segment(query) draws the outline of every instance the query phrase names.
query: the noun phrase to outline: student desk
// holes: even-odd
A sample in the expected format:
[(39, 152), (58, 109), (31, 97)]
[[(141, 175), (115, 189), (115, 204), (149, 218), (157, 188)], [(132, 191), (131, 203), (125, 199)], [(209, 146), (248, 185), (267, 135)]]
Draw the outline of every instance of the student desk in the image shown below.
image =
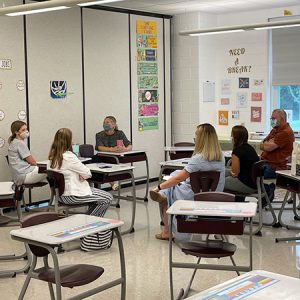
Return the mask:
[(295, 176), (291, 175), (291, 170), (279, 170), (277, 171), (276, 172), (276, 186), (287, 190), (286, 194), (282, 203), (278, 216), (278, 220), (281, 226), (285, 227), (288, 229), (292, 229), (299, 230), (300, 228), (299, 226), (288, 225), (283, 222), (282, 218), (282, 214), (287, 203), (289, 199), (289, 195), (291, 192), (291, 198), (293, 202), (293, 210), (295, 217), (294, 215), (295, 220), (300, 220), (300, 216), (298, 215), (296, 201), (296, 195), (300, 193), (300, 176)]
[[(10, 232), (12, 239), (28, 244), (28, 243), (39, 246), (48, 250), (53, 258), (54, 268), (56, 276), (59, 274), (59, 267), (57, 255), (53, 247), (68, 242), (78, 239), (91, 234), (107, 230), (113, 230), (117, 237), (120, 255), (121, 277), (103, 285), (80, 294), (76, 296), (76, 299), (82, 299), (108, 288), (121, 284), (122, 288), (122, 295), (121, 299), (125, 299), (126, 279), (125, 264), (124, 251), (121, 237), (118, 228), (124, 224), (122, 221), (103, 218), (81, 214), (77, 214), (69, 217), (46, 223), (24, 228), (13, 230)], [(62, 299), (60, 284), (56, 284), (56, 289), (57, 299)], [(20, 295), (25, 292), (29, 282), (28, 281), (27, 286), (25, 281)], [(30, 277), (31, 269), (26, 277)], [(101, 223), (98, 222), (105, 222), (105, 224)]]
[(254, 270), (240, 276), (225, 282), (209, 289), (190, 297), (186, 298), (188, 300), (199, 300), (228, 299), (226, 300), (235, 299), (242, 299), (261, 300), (265, 299), (280, 300), (294, 300), (299, 299), (300, 291), (300, 280), (292, 277), (260, 270)]
[(130, 179), (132, 183), (132, 197), (125, 197), (120, 195), (120, 191), (118, 191), (118, 198), (128, 200), (131, 198), (132, 202), (132, 213), (131, 224), (128, 230), (122, 232), (122, 234), (134, 232), (134, 226), (136, 206), (136, 199), (135, 180), (133, 172), (134, 168), (135, 167), (123, 164), (96, 163), (86, 164), (86, 165), (90, 170), (92, 174), (92, 178), (87, 180), (99, 184), (109, 183), (108, 182)]
[[(249, 250), (249, 265), (245, 266), (241, 266), (219, 265), (214, 268), (214, 266), (209, 267), (209, 265), (206, 266), (207, 269), (211, 269), (220, 270), (221, 266), (223, 270), (248, 272), (252, 270), (252, 219), (256, 214), (257, 204), (252, 202), (221, 202), (199, 201), (176, 200), (173, 204), (167, 211), (169, 217), (170, 231), (172, 233), (173, 217), (177, 215), (205, 217), (222, 217), (234, 219), (246, 218), (250, 218)], [(172, 300), (173, 298), (172, 267), (181, 268), (194, 268), (201, 269), (202, 266), (198, 264), (177, 262), (172, 262), (172, 239), (170, 236), (169, 243), (169, 258), (171, 298)]]
[(101, 161), (109, 163), (117, 163), (115, 164), (124, 163), (129, 163), (140, 162), (145, 161), (146, 169), (146, 176), (136, 177), (135, 180), (144, 179), (146, 179), (146, 188), (145, 195), (143, 198), (137, 197), (135, 198), (139, 200), (144, 200), (146, 203), (148, 200), (147, 195), (148, 197), (149, 183), (149, 165), (147, 156), (145, 151), (137, 150), (130, 150), (132, 151), (122, 152), (107, 152), (101, 151), (96, 154), (101, 158)]

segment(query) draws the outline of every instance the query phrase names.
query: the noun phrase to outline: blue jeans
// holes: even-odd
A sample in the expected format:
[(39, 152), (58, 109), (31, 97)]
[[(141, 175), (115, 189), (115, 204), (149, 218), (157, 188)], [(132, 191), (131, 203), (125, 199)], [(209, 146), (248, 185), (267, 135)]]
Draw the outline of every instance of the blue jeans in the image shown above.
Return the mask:
[(276, 174), (275, 171), (270, 165), (266, 164), (265, 166), (264, 173), (264, 177), (265, 179), (269, 179), (276, 178)]

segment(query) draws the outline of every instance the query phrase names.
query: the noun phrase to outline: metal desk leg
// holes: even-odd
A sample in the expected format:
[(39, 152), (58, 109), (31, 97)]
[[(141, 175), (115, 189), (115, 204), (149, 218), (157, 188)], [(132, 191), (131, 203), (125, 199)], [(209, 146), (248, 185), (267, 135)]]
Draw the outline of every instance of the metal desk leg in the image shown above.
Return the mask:
[(114, 231), (116, 235), (118, 242), (119, 251), (120, 257), (121, 278), (122, 282), (121, 283), (121, 300), (125, 300), (126, 294), (126, 272), (125, 261), (124, 250), (121, 235), (117, 227)]
[(173, 300), (174, 296), (173, 283), (172, 264), (172, 231), (173, 215), (170, 215), (169, 218), (170, 233), (169, 238), (169, 264), (170, 288), (170, 296), (171, 300)]
[(148, 198), (149, 186), (149, 164), (148, 159), (146, 154), (146, 161), (145, 159), (146, 167), (147, 176), (146, 181), (146, 188), (144, 200), (146, 202), (148, 202)]
[(132, 216), (130, 228), (127, 230), (120, 233), (123, 234), (130, 233), (134, 232), (135, 212), (136, 212), (136, 194), (135, 183), (135, 179), (132, 171), (130, 171), (131, 178), (132, 184)]

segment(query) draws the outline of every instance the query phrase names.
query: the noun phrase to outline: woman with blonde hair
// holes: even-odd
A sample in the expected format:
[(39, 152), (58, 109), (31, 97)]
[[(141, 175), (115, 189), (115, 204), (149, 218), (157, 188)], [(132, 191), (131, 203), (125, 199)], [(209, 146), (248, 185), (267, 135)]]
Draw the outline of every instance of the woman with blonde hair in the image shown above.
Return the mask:
[(32, 155), (25, 141), (29, 136), (29, 132), (26, 123), (22, 121), (16, 120), (11, 125), (11, 131), (12, 135), (9, 137), (8, 158), (9, 164), (12, 171), (13, 178), (14, 182), (18, 185), (24, 184), (33, 184), (42, 181), (46, 179), (46, 174), (42, 174), (38, 173), (39, 169), (38, 169), (36, 161)]
[(169, 237), (170, 233), (169, 233), (168, 218), (166, 213), (167, 207), (172, 205), (177, 199), (193, 200), (194, 194), (191, 188), (189, 177), (191, 173), (199, 171), (216, 171), (220, 172), (220, 176), (218, 185), (216, 191), (223, 191), (224, 187), (225, 173), (225, 162), (218, 139), (215, 129), (211, 124), (205, 123), (197, 126), (195, 134), (196, 135), (195, 142), (195, 147), (193, 155), (188, 163), (183, 170), (173, 172), (170, 179), (161, 183), (154, 189), (150, 193), (151, 199), (161, 204), (163, 208), (163, 220), (165, 225), (161, 233), (155, 235), (156, 239), (167, 240)]
[[(84, 203), (89, 203), (87, 214), (103, 217), (112, 200), (112, 195), (109, 193), (89, 186), (87, 179), (91, 177), (91, 173), (88, 167), (84, 165), (72, 151), (72, 133), (70, 129), (66, 128), (61, 128), (56, 133), (49, 154), (49, 161), (47, 169), (64, 174), (65, 188), (64, 192), (60, 198), (60, 202), (70, 205)], [(106, 249), (111, 246), (112, 238), (112, 231), (105, 231), (98, 234), (89, 235), (82, 240), (81, 245), (81, 249), (86, 251), (100, 249)]]

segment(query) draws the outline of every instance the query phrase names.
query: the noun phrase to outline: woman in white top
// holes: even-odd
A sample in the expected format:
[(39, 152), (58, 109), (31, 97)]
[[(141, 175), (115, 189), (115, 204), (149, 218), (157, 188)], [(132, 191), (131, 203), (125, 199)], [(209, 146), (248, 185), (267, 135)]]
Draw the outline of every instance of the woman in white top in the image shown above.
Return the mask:
[(38, 174), (38, 168), (35, 160), (31, 154), (26, 142), (25, 141), (29, 136), (29, 132), (27, 128), (27, 124), (25, 122), (17, 120), (11, 124), (11, 132), (12, 134), (9, 138), (8, 157), (10, 168), (11, 168), (14, 182), (18, 185), (24, 184), (33, 184), (42, 181), (46, 179), (46, 174)]
[[(95, 188), (91, 188), (86, 180), (91, 177), (91, 173), (88, 167), (85, 166), (72, 151), (72, 133), (70, 129), (66, 128), (61, 128), (56, 133), (49, 154), (49, 163), (47, 169), (64, 174), (65, 188), (63, 195), (59, 198), (61, 202), (68, 205), (79, 204), (85, 202), (89, 202), (89, 208), (87, 214), (103, 217), (112, 200), (112, 195), (109, 193)], [(98, 249), (106, 249), (111, 246), (112, 238), (112, 231), (106, 231), (98, 234), (90, 235), (83, 239), (81, 245), (81, 249), (88, 251)]]

